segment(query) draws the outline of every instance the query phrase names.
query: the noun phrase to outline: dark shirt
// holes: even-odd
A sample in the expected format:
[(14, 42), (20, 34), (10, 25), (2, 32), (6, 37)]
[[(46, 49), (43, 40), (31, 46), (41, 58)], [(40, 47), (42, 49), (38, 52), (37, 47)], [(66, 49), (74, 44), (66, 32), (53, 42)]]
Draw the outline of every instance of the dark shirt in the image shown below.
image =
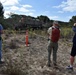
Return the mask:
[(0, 23), (0, 41), (2, 39), (1, 35), (3, 30), (3, 27)]
[(73, 44), (76, 45), (76, 25), (75, 27), (74, 25), (72, 29), (75, 33), (73, 37)]
[(0, 23), (0, 36), (1, 36), (3, 29), (3, 27)]

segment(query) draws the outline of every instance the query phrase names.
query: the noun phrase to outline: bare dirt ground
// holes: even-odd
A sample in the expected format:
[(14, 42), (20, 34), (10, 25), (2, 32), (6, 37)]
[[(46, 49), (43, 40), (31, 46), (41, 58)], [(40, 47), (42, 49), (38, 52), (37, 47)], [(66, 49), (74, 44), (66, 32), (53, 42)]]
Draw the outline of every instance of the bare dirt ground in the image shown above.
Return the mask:
[(8, 73), (5, 71), (10, 71), (8, 72), (15, 71), (16, 69), (16, 73), (18, 70), (18, 72), (22, 71), (24, 75), (76, 75), (76, 64), (74, 64), (74, 72), (71, 72), (66, 70), (66, 66), (70, 65), (69, 64), (70, 53), (72, 45), (72, 41), (71, 40), (73, 39), (67, 40), (60, 39), (59, 42), (59, 47), (57, 55), (57, 60), (58, 68), (54, 68), (51, 62), (52, 67), (51, 65), (51, 67), (47, 67), (47, 58), (48, 54), (47, 47), (48, 44), (47, 37), (43, 38), (45, 37), (36, 36), (38, 35), (32, 36), (29, 37), (29, 43), (30, 41), (29, 47), (26, 47), (25, 44), (25, 34), (17, 34), (5, 35), (4, 33), (3, 38), (3, 51), (2, 58), (4, 59), (5, 63), (4, 65), (0, 65), (1, 66), (0, 71), (0, 73)]

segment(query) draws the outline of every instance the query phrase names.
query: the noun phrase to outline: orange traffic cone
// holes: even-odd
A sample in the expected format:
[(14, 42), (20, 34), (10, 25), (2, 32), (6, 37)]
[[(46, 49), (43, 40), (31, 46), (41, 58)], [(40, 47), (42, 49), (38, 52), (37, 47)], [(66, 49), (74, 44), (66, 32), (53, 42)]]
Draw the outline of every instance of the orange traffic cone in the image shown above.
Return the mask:
[(25, 41), (26, 46), (30, 46), (27, 44), (29, 43), (28, 40), (28, 30), (26, 30)]

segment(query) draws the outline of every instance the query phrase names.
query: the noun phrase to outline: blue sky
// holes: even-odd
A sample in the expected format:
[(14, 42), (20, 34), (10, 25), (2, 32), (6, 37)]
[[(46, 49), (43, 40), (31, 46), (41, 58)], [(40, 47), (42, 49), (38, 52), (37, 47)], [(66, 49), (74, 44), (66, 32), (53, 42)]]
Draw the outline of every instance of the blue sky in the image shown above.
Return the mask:
[(0, 0), (4, 7), (5, 12), (4, 13), (5, 18), (6, 17), (10, 16), (8, 14), (12, 13), (19, 14), (20, 15), (21, 14), (29, 16), (28, 15), (35, 17), (42, 15), (47, 16), (49, 18), (51, 19), (49, 20), (57, 20), (67, 22), (73, 17), (71, 16), (76, 16), (76, 0)]

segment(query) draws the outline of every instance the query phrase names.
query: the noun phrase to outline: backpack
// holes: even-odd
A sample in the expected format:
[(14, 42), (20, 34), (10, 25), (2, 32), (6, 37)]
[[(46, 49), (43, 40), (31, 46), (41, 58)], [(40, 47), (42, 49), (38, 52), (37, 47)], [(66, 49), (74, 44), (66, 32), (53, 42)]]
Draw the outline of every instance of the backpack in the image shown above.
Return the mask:
[(58, 41), (60, 37), (60, 32), (59, 28), (52, 28), (52, 32), (51, 39), (52, 42), (58, 42)]

